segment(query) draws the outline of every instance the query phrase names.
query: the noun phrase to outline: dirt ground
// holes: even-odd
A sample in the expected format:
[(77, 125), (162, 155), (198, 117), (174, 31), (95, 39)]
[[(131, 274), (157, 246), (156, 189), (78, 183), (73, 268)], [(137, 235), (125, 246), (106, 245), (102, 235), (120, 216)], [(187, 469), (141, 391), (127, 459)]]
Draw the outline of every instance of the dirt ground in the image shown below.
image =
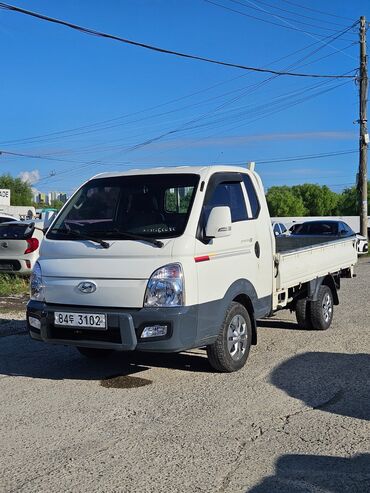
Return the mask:
[(25, 332), (24, 300), (11, 300), (0, 316), (0, 449), (0, 492), (107, 492), (290, 493), (341, 493), (370, 491), (370, 261), (368, 257), (360, 261), (356, 278), (343, 280), (340, 296), (341, 304), (336, 307), (332, 327), (324, 332), (298, 330), (293, 315), (287, 312), (259, 322), (258, 345), (253, 347), (246, 368), (234, 374), (216, 374), (209, 366), (203, 351), (199, 350), (173, 355), (117, 354), (106, 361), (92, 362), (79, 355), (74, 348), (48, 345), (31, 340)]

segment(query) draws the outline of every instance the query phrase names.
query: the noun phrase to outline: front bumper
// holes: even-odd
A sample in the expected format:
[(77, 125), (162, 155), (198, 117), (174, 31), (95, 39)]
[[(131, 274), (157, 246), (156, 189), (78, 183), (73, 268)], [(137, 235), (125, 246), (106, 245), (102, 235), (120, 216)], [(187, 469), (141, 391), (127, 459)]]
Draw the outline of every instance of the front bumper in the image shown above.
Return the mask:
[[(196, 306), (161, 308), (122, 309), (51, 304), (30, 300), (27, 307), (27, 323), (30, 335), (34, 339), (50, 343), (75, 346), (128, 351), (177, 352), (196, 347), (197, 333), (197, 318), (198, 310)], [(74, 327), (60, 327), (54, 325), (54, 311), (60, 311), (80, 313), (105, 313), (107, 317), (107, 330), (98, 330)], [(141, 339), (141, 333), (145, 325), (164, 324), (168, 326), (167, 336), (145, 339)], [(33, 327), (29, 322), (30, 316), (40, 320), (40, 330)]]

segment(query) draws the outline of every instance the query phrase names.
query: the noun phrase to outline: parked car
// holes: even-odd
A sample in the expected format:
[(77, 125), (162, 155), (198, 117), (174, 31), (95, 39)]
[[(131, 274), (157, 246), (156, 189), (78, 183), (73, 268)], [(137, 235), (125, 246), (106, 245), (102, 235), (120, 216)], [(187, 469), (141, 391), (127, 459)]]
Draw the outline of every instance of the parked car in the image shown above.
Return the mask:
[(239, 167), (210, 166), (133, 170), (126, 173), (104, 173), (89, 180), (74, 194), (49, 227), (41, 246), (40, 256), (31, 276), (31, 298), (27, 307), (27, 323), (32, 338), (49, 343), (75, 346), (82, 355), (93, 358), (110, 356), (111, 350), (128, 351), (177, 352), (206, 346), (209, 363), (218, 371), (231, 372), (242, 368), (247, 360), (251, 345), (257, 343), (257, 320), (282, 309), (295, 311), (299, 325), (306, 329), (327, 330), (332, 322), (335, 305), (339, 303), (338, 292), (341, 277), (351, 278), (357, 259), (355, 239), (349, 238), (281, 252), (277, 239), (291, 240), (290, 236), (274, 237), (261, 178), (254, 171)]
[(39, 255), (39, 248), (43, 238), (42, 223), (38, 223), (34, 221), (14, 221), (0, 224), (0, 273), (15, 273), (23, 275), (31, 274), (34, 265)]
[(7, 222), (18, 221), (19, 221), (19, 218), (17, 218), (6, 213), (2, 213), (4, 212), (0, 213), (0, 224)]
[(367, 254), (368, 250), (368, 239), (364, 236), (357, 232), (356, 237), (358, 241), (357, 246), (357, 250), (359, 254)]
[(336, 220), (318, 220), (314, 221), (309, 221), (296, 225), (294, 229), (290, 231), (292, 236), (311, 236), (337, 239), (351, 237), (356, 237), (357, 241), (357, 250), (358, 254), (364, 254), (368, 252), (368, 242), (366, 238), (358, 233), (356, 234), (345, 222)]
[(296, 229), (297, 231), (298, 227), (302, 224), (300, 223), (294, 223), (289, 227), (288, 232), (289, 230), (289, 234), (292, 234)]
[(272, 222), (272, 228), (275, 236), (283, 235), (285, 234), (289, 234), (288, 230), (284, 224), (282, 223), (276, 222)]

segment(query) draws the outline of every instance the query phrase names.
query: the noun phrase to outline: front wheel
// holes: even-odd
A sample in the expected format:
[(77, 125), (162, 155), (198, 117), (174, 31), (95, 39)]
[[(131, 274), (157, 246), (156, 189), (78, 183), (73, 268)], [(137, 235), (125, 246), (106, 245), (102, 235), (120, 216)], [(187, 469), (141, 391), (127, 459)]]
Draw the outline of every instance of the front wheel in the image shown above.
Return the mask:
[(242, 368), (246, 363), (249, 353), (252, 336), (252, 327), (250, 317), (248, 312), (244, 306), (236, 302), (232, 302), (227, 310), (224, 321), (217, 339), (212, 345), (207, 346), (207, 354), (209, 362), (214, 369), (221, 372), (233, 372)]

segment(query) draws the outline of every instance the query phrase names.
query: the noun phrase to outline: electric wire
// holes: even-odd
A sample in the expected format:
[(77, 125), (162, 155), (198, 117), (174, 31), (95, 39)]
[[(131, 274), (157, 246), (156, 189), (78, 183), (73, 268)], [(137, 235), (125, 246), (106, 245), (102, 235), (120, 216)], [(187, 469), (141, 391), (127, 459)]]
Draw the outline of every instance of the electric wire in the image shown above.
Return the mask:
[[(323, 34), (309, 31), (300, 28), (296, 26), (278, 23), (264, 18), (258, 17), (249, 13), (240, 11), (235, 8), (229, 7), (225, 5), (219, 3), (212, 0), (202, 0), (205, 2), (216, 6), (221, 8), (241, 15), (256, 20), (272, 25), (294, 31), (298, 32), (303, 33), (316, 39), (323, 39)], [(249, 7), (243, 4), (234, 0), (229, 0), (235, 3), (239, 3), (245, 7)], [(261, 11), (263, 9), (255, 9)], [(282, 21), (286, 22), (283, 18)]]
[[(244, 7), (257, 9), (257, 10), (266, 14), (266, 13), (270, 15), (279, 19), (279, 16), (269, 11), (264, 8), (260, 7), (253, 2), (249, 0), (244, 0), (250, 5), (248, 6), (246, 5), (239, 0), (228, 0), (230, 1), (244, 6)], [(320, 41), (320, 35), (301, 29), (300, 30), (301, 32), (310, 37), (319, 41)], [(280, 17), (285, 24), (282, 26), (292, 29), (297, 30), (297, 26), (286, 20)], [(358, 24), (358, 20), (352, 24), (352, 25), (348, 27), (347, 31), (351, 30), (354, 26)], [(249, 15), (234, 9), (238, 14), (250, 16)], [(340, 52), (343, 51), (333, 46), (330, 46), (334, 49)], [(344, 55), (356, 60), (355, 58), (343, 52)], [(210, 0), (203, 0), (209, 3), (216, 3)], [(325, 41), (321, 39), (321, 43)], [(265, 21), (271, 23), (271, 22), (272, 21)], [(223, 5), (217, 4), (219, 6)]]
[(311, 7), (312, 8), (290, 1), (292, 0), (281, 0), (284, 2), (289, 4), (300, 8), (303, 9), (329, 16), (343, 19), (347, 20), (351, 20), (350, 18), (327, 12), (316, 9)]
[(339, 24), (339, 23), (310, 16), (288, 9), (281, 8), (281, 7), (261, 0), (257, 0), (258, 4), (262, 4), (280, 11), (293, 14), (303, 18), (305, 18), (319, 22), (337, 26), (341, 27), (345, 27), (345, 25), (343, 24)]
[[(146, 116), (133, 121), (123, 122), (101, 127), (98, 126), (116, 121), (164, 106), (193, 96), (209, 90), (226, 83), (232, 81), (248, 76), (251, 73), (247, 73), (228, 80), (220, 82), (209, 87), (192, 93), (149, 108), (99, 122), (69, 129), (20, 139), (16, 139), (0, 142), (1, 145), (7, 145), (23, 143), (28, 144), (50, 142), (62, 139), (108, 130), (132, 123), (139, 122), (176, 112), (189, 107), (196, 106), (203, 103), (194, 103), (184, 107), (171, 110), (167, 112)], [(293, 64), (289, 65), (287, 69), (297, 66), (301, 68), (315, 62), (314, 61), (304, 65), (296, 65), (325, 47), (329, 43), (341, 37), (348, 29), (339, 32), (335, 35), (329, 35), (324, 39), (328, 42), (320, 46), (313, 51), (309, 53)], [(296, 54), (312, 47), (320, 43), (320, 40), (273, 61), (269, 64), (277, 63)], [(242, 88), (236, 90), (227, 92), (212, 98), (207, 98), (204, 103), (234, 92), (242, 91)], [(262, 82), (264, 84), (277, 77), (277, 74)], [(327, 57), (336, 54), (336, 52), (327, 55)], [(352, 44), (342, 49), (344, 50), (350, 47)]]
[(0, 8), (5, 10), (12, 11), (40, 19), (41, 20), (64, 26), (85, 34), (110, 39), (127, 44), (139, 47), (164, 54), (167, 54), (188, 59), (196, 60), (218, 65), (256, 72), (298, 77), (323, 78), (354, 78), (350, 76), (343, 76), (332, 74), (308, 74), (287, 72), (243, 65), (190, 54), (179, 52), (131, 40), (118, 36), (84, 27), (59, 19), (51, 17), (4, 3), (0, 1)]
[[(273, 12), (265, 11), (268, 13), (279, 20), (285, 21), (286, 20), (301, 24), (305, 26), (307, 26), (326, 31), (336, 31), (336, 29), (320, 26), (295, 19), (293, 19), (284, 15), (278, 14)], [(259, 12), (264, 12), (264, 9), (257, 6), (252, 6), (256, 4), (248, 5), (247, 5), (243, 2), (239, 0), (229, 0), (230, 2), (241, 5), (245, 7), (253, 10)], [(313, 34), (321, 35), (320, 33), (310, 33)], [(260, 2), (258, 3), (264, 4), (264, 2)], [(295, 26), (294, 27), (298, 29), (298, 28), (299, 27)]]

